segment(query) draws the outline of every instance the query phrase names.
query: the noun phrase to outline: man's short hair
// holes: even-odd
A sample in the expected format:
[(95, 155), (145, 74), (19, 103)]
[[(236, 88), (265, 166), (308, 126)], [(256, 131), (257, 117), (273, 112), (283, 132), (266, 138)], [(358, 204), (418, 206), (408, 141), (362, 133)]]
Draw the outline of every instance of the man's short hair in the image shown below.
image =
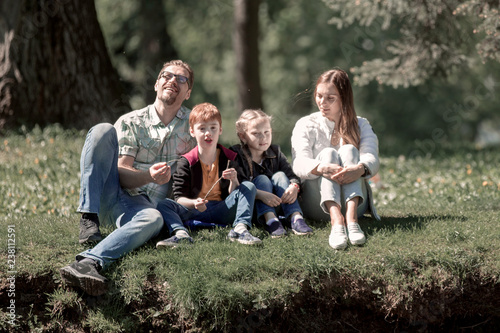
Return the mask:
[(191, 67), (185, 62), (181, 60), (172, 60), (163, 64), (163, 66), (158, 76), (158, 80), (163, 71), (168, 67), (171, 66), (178, 66), (184, 68), (189, 73), (188, 84), (189, 89), (192, 89), (194, 82), (194, 73)]
[(214, 121), (212, 120), (217, 120), (222, 128), (222, 120), (221, 115), (218, 109), (213, 104), (209, 103), (202, 103), (193, 107), (189, 117), (189, 124), (192, 129), (196, 123)]

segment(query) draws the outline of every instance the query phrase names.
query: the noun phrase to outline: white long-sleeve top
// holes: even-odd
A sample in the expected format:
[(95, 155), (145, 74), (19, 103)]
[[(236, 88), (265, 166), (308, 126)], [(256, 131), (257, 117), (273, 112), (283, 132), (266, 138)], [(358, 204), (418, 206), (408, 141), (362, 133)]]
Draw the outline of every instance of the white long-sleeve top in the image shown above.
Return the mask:
[[(314, 179), (320, 177), (311, 173), (316, 168), (320, 162), (316, 158), (321, 151), (326, 148), (332, 147), (330, 139), (336, 122), (329, 120), (318, 111), (302, 118), (298, 120), (293, 130), (291, 139), (292, 149), (292, 165), (294, 173), (303, 180)], [(360, 157), (360, 163), (364, 164), (369, 170), (368, 178), (374, 175), (378, 172), (380, 164), (378, 154), (378, 139), (367, 119), (361, 117), (357, 117), (360, 131), (360, 143), (359, 147)], [(339, 146), (343, 144), (341, 139)]]

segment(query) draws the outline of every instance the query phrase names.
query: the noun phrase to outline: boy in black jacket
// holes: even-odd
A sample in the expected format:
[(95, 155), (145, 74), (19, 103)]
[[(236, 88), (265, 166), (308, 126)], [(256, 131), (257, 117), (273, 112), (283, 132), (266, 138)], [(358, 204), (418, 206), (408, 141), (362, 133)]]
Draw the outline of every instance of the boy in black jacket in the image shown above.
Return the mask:
[(178, 163), (176, 172), (173, 176), (173, 193), (175, 201), (167, 199), (159, 203), (157, 208), (161, 213), (175, 211), (180, 218), (172, 220), (172, 214), (165, 215), (164, 220), (170, 232), (173, 236), (157, 243), (157, 247), (175, 247), (179, 242), (186, 240), (191, 243), (192, 240), (183, 224), (183, 221), (194, 220), (211, 223), (234, 226), (228, 234), (229, 240), (251, 245), (261, 243), (260, 239), (250, 234), (248, 230), (251, 225), (256, 189), (252, 182), (245, 181), (240, 184), (238, 178), (237, 165), (235, 161), (236, 153), (218, 144), (218, 139), (222, 131), (222, 121), (220, 113), (216, 107), (209, 103), (201, 103), (192, 109), (189, 120), (190, 126), (190, 134), (197, 140), (197, 147), (181, 157)]

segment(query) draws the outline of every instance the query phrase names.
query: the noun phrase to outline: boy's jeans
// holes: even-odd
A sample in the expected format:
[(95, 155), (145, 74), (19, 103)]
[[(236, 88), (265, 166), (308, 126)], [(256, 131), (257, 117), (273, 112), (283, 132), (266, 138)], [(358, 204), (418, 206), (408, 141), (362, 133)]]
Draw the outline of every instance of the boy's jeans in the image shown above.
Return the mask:
[(165, 199), (158, 204), (157, 208), (161, 213), (166, 224), (171, 234), (176, 230), (181, 229), (186, 230), (182, 221), (193, 220), (198, 220), (204, 222), (236, 226), (239, 223), (244, 223), (250, 230), (256, 191), (255, 184), (244, 180), (236, 189), (231, 192), (225, 200), (221, 201), (210, 201), (206, 204), (207, 208), (203, 213), (195, 209), (189, 209), (170, 199)]

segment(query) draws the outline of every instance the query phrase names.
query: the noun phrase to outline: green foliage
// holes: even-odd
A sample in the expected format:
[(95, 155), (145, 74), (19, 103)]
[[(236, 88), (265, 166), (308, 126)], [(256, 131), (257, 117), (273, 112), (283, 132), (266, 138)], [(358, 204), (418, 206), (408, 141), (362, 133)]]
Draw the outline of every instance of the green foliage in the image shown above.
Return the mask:
[[(498, 91), (500, 66), (494, 57), (498, 38), (496, 5), (490, 2), (468, 1), (461, 5), (456, 1), (346, 1), (275, 0), (262, 2), (259, 13), (261, 82), (263, 90), (264, 111), (274, 116), (273, 141), (282, 146), (283, 151), (290, 152), (290, 134), (297, 119), (316, 110), (311, 95), (316, 76), (332, 66), (350, 70), (353, 75), (355, 104), (358, 115), (368, 118), (379, 137), (381, 155), (408, 155), (415, 151), (423, 155), (432, 154), (443, 145), (459, 142), (475, 142), (486, 144), (484, 128), (495, 129), (500, 121), (494, 111), (499, 107)], [(223, 115), (222, 144), (231, 145), (238, 142), (233, 124), (239, 115), (236, 111), (235, 63), (231, 37), (234, 4), (232, 0), (184, 1), (165, 0), (163, 9), (168, 31), (179, 57), (191, 64), (195, 72), (195, 84), (191, 98), (185, 103), (189, 107), (206, 100), (218, 106)], [(117, 4), (113, 1), (99, 0), (96, 4), (100, 20), (113, 61), (123, 79), (129, 83), (126, 97), (135, 109), (151, 102), (145, 99), (145, 91), (151, 90), (160, 64), (143, 64), (137, 58), (141, 29), (138, 25), (140, 4), (138, 0)], [(474, 56), (475, 45), (482, 56)]]
[(477, 52), (485, 63), (488, 59), (500, 61), (500, 30), (499, 5), (497, 1), (468, 0), (464, 2), (454, 10), (453, 14), (458, 16), (465, 15), (476, 18), (476, 26), (472, 33), (476, 34), (480, 34), (483, 36), (476, 45)]
[(395, 25), (399, 31), (399, 36), (387, 43), (387, 52), (394, 56), (386, 60), (379, 58), (364, 62), (361, 66), (351, 69), (356, 74), (355, 82), (362, 86), (375, 79), (380, 84), (406, 87), (425, 83), (428, 79), (439, 75), (447, 76), (455, 69), (467, 65), (467, 61), (471, 59), (470, 49), (475, 43), (482, 61), (489, 59), (500, 60), (500, 20), (498, 16), (498, 2), (487, 2), (476, 0), (463, 2), (455, 0), (427, 1), (416, 1), (410, 2), (402, 0), (384, 1), (375, 0), (343, 1), (323, 0), (338, 15), (329, 20), (340, 29), (356, 22), (365, 27), (376, 25), (384, 31)]

